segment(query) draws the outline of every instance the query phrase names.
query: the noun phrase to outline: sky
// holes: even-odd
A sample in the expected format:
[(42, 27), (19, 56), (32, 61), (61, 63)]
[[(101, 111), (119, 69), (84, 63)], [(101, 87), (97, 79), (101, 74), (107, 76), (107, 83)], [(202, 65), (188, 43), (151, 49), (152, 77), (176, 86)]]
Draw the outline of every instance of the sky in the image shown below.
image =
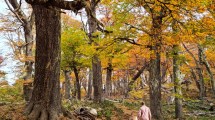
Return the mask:
[[(1, 70), (7, 73), (5, 77), (5, 78), (8, 82), (10, 85), (14, 83), (15, 81), (15, 77), (16, 75), (14, 71), (14, 67), (16, 64), (17, 63), (12, 61), (14, 61), (11, 57), (12, 51), (10, 47), (7, 43), (7, 41), (4, 37), (4, 36), (0, 31), (0, 55), (4, 57), (5, 61), (1, 64), (4, 64), (0, 67), (0, 71)], [(0, 14), (3, 14), (7, 13), (8, 10), (6, 5), (4, 1), (5, 0), (0, 0)]]

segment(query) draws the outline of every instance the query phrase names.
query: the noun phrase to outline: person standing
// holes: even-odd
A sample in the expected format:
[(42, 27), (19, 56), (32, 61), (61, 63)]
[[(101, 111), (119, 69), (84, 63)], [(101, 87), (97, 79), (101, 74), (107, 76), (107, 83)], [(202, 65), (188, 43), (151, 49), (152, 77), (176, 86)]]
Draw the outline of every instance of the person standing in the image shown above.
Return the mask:
[(138, 120), (151, 120), (151, 113), (150, 108), (145, 105), (145, 102), (142, 102), (141, 105), (142, 105), (138, 113)]

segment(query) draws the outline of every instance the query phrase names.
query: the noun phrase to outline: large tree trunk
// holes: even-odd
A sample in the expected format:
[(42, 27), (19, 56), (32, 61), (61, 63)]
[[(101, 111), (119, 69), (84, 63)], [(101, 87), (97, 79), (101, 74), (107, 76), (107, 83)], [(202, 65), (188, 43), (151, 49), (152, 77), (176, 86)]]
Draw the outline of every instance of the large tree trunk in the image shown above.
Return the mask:
[(112, 64), (110, 61), (108, 64), (106, 78), (106, 91), (105, 91), (107, 96), (110, 96), (112, 91), (112, 83), (111, 79), (113, 67), (112, 69)]
[(71, 95), (70, 97), (71, 86), (71, 82), (70, 84), (71, 79), (70, 74), (72, 73), (68, 70), (64, 70), (65, 82), (65, 86), (64, 84), (65, 88), (65, 94), (64, 98), (66, 99), (70, 99)]
[(153, 118), (156, 119), (160, 120), (161, 116), (161, 83), (160, 66), (160, 53), (154, 53), (156, 54), (156, 58), (151, 57), (150, 64), (150, 74), (149, 79), (150, 79), (149, 83), (150, 93), (150, 107), (152, 114)]
[(92, 76), (93, 78), (92, 74), (92, 70), (90, 69), (89, 68), (89, 72), (88, 85), (88, 91), (87, 89), (88, 93), (87, 91), (87, 97), (88, 99), (92, 99)]
[(60, 13), (55, 11), (55, 10), (45, 8), (44, 6), (38, 5), (33, 5), (33, 9), (35, 13), (36, 29), (36, 54), (35, 73), (34, 86), (32, 96), (30, 102), (27, 107), (24, 114), (28, 115), (28, 119), (32, 120), (36, 120), (40, 119), (45, 120), (54, 120), (59, 119), (60, 114), (62, 111), (61, 103), (60, 88), (60, 83), (59, 79), (60, 75), (60, 40), (61, 34), (60, 30), (61, 26), (60, 19)]
[(176, 96), (175, 97), (175, 111), (176, 119), (182, 120), (183, 113), (182, 110), (182, 98), (181, 83), (182, 81), (180, 76), (179, 63), (178, 61), (179, 57), (178, 53), (179, 47), (178, 45), (173, 45), (173, 49), (174, 53), (173, 58), (173, 73), (174, 87), (174, 91)]
[[(94, 95), (94, 102), (101, 102), (102, 98), (102, 79), (101, 66), (101, 62), (98, 56), (99, 55), (94, 55), (92, 59), (92, 63), (93, 79)], [(87, 14), (89, 15), (88, 16), (89, 32), (88, 36), (89, 36), (91, 43), (91, 44), (95, 44), (96, 47), (98, 44), (94, 42), (93, 41), (93, 36), (94, 38), (93, 33), (96, 31), (97, 27), (97, 22), (95, 18), (93, 17), (96, 17), (96, 7), (97, 3), (96, 0), (91, 0), (91, 11), (92, 15)]]
[(76, 80), (75, 85), (76, 86), (75, 89), (77, 90), (75, 90), (77, 94), (75, 95), (77, 95), (77, 99), (80, 100), (81, 100), (81, 89), (79, 77), (79, 73), (77, 68), (76, 67), (75, 65), (73, 68)]
[(161, 61), (160, 55), (161, 49), (161, 43), (162, 37), (161, 39), (162, 27), (161, 29), (162, 23), (162, 17), (158, 16), (155, 14), (153, 14), (153, 19), (152, 23), (153, 25), (151, 29), (152, 34), (151, 39), (151, 46), (150, 63), (150, 78), (149, 76), (150, 81), (149, 85), (150, 91), (150, 108), (152, 113), (152, 117), (159, 120), (162, 119), (161, 110), (161, 69), (160, 65)]

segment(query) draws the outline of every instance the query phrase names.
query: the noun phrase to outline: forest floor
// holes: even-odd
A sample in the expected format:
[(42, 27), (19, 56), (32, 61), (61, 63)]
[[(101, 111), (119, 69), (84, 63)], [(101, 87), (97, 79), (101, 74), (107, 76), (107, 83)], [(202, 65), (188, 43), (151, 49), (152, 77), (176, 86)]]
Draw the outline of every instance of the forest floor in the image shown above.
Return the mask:
[[(84, 101), (80, 102), (79, 100), (78, 105), (80, 107), (86, 106), (86, 104), (91, 107), (96, 108), (98, 111), (98, 115), (97, 120), (128, 120), (132, 115), (136, 116), (138, 112), (139, 103), (135, 102), (131, 103), (130, 102), (118, 103), (119, 102), (114, 103), (106, 101), (104, 103), (97, 105), (87, 101), (83, 102)], [(207, 107), (201, 107), (199, 103), (197, 102), (189, 102), (190, 106), (184, 106), (183, 110), (185, 115), (184, 114), (184, 119), (187, 120), (215, 120), (215, 111), (211, 112), (206, 109), (203, 109)], [(23, 112), (25, 104), (23, 102), (21, 103), (8, 103), (2, 104), (2, 102), (1, 101), (0, 108), (0, 120), (26, 120), (25, 116), (23, 116)], [(163, 108), (163, 114), (164, 120), (174, 120), (174, 105), (164, 105)], [(70, 106), (66, 106), (67, 110)], [(131, 100), (127, 100), (125, 101), (129, 101)], [(77, 107), (77, 103), (75, 106)]]
[[(72, 112), (76, 109), (82, 107), (89, 107), (94, 108), (96, 109), (98, 113), (97, 120), (128, 120), (132, 115), (136, 116), (140, 107), (141, 99), (136, 97), (131, 97), (128, 99), (124, 99), (118, 97), (114, 97), (107, 99), (105, 99), (102, 103), (98, 104), (96, 104), (91, 101), (82, 101), (74, 100), (70, 101), (66, 100), (63, 100), (63, 104), (65, 108)], [(23, 111), (26, 103), (24, 101), (22, 95), (22, 85), (20, 84), (16, 84), (15, 86), (5, 87), (0, 87), (0, 120), (26, 120), (25, 116), (23, 116)], [(215, 102), (214, 98), (210, 97), (206, 97), (204, 101), (203, 102), (199, 100), (196, 96), (198, 96), (198, 92), (194, 89), (193, 90), (192, 87), (188, 90), (190, 94), (184, 94), (183, 99), (183, 110), (184, 116), (183, 116), (185, 120), (215, 120), (215, 110), (213, 111), (209, 111), (210, 105), (212, 102), (215, 106)], [(169, 99), (170, 95), (164, 92), (162, 92), (162, 94), (163, 98), (162, 99), (162, 111), (164, 119), (165, 120), (174, 120), (174, 102)], [(149, 100), (148, 89), (145, 89), (145, 94), (141, 93), (142, 94), (141, 98), (144, 98), (144, 102), (145, 101), (147, 106), (149, 106)], [(186, 93), (185, 90), (184, 93)]]

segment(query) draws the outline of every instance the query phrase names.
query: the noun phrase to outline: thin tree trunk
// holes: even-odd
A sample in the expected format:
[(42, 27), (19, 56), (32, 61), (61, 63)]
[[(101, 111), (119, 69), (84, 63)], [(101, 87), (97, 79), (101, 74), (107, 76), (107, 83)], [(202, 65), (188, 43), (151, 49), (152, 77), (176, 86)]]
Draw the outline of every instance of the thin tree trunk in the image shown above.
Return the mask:
[(182, 110), (182, 98), (181, 83), (182, 79), (181, 81), (180, 74), (179, 63), (178, 59), (179, 59), (178, 51), (179, 53), (179, 46), (177, 45), (173, 45), (173, 49), (174, 53), (173, 58), (173, 76), (174, 84), (175, 100), (175, 111), (176, 119), (182, 120), (183, 113)]
[(64, 70), (65, 80), (65, 86), (64, 84), (65, 88), (65, 97), (64, 95), (65, 99), (70, 99), (71, 95), (70, 97), (71, 86), (71, 82), (70, 84), (71, 78), (70, 76), (71, 72), (67, 70)]
[[(31, 14), (31, 18), (30, 21), (23, 11), (19, 8), (20, 6), (17, 1), (18, 0), (8, 0), (12, 7), (13, 7), (14, 11), (11, 12), (16, 13), (16, 15), (15, 15), (17, 18), (22, 24), (24, 31), (25, 42), (25, 46), (23, 46), (25, 49), (25, 58), (26, 56), (25, 64), (24, 81), (25, 81), (34, 79), (32, 77), (33, 65), (34, 61), (33, 60), (29, 60), (30, 57), (33, 57), (33, 52), (32, 50), (34, 41), (33, 32), (33, 27), (35, 19), (34, 17), (34, 13)], [(28, 101), (30, 100), (32, 92), (32, 82), (28, 82), (24, 82), (23, 87), (23, 92), (25, 100)]]
[(209, 75), (210, 76), (211, 86), (214, 97), (215, 95), (215, 82), (212, 71), (211, 70), (210, 64), (208, 62), (206, 58), (206, 56), (203, 50), (203, 47), (202, 50), (203, 64), (204, 64)]
[(79, 73), (76, 67), (77, 66), (73, 66), (73, 68), (76, 80), (75, 85), (76, 83), (76, 89), (75, 87), (76, 91), (78, 100), (81, 100), (81, 89), (79, 77)]
[(60, 13), (50, 9), (48, 9), (43, 6), (37, 5), (33, 5), (33, 9), (35, 13), (36, 27), (36, 57), (34, 87), (32, 95), (30, 102), (25, 111), (25, 114), (28, 115), (28, 119), (32, 120), (36, 120), (40, 119), (45, 120), (54, 120), (59, 119), (59, 113), (62, 113), (61, 99), (60, 90), (60, 80), (59, 82), (60, 74), (60, 38), (61, 34), (60, 30), (61, 28), (60, 17)]
[(203, 97), (207, 96), (206, 95), (205, 83), (204, 82), (203, 73), (201, 72), (203, 72), (202, 68), (203, 62), (203, 51), (200, 45), (198, 45), (198, 50), (199, 64), (197, 67), (197, 71), (199, 75), (200, 83), (200, 89), (201, 87), (200, 95), (200, 99), (202, 99), (203, 101)]
[(186, 50), (191, 56), (194, 60), (196, 64), (196, 68), (199, 79), (200, 91), (199, 96), (202, 101), (204, 96), (205, 97), (206, 96), (205, 91), (204, 82), (202, 73), (201, 62), (200, 63), (201, 55), (201, 51), (198, 50), (198, 57), (200, 58), (199, 61), (195, 58), (195, 57), (189, 50), (184, 43), (183, 45), (182, 43), (183, 46)]
[[(101, 66), (101, 62), (98, 56), (99, 55), (94, 55), (92, 59), (92, 63), (93, 79), (94, 94), (94, 102), (101, 102), (102, 98), (102, 79)], [(94, 42), (93, 41), (93, 33), (96, 32), (97, 26), (98, 23), (97, 23), (96, 19), (91, 16), (94, 15), (92, 16), (96, 17), (96, 7), (97, 3), (96, 0), (92, 0), (90, 1), (91, 3), (91, 10), (92, 15), (87, 15), (88, 19), (89, 31), (88, 37), (89, 36), (91, 43), (91, 44), (95, 44), (93, 45), (98, 46), (98, 44)]]
[(88, 88), (87, 97), (88, 99), (92, 99), (92, 71), (93, 70), (89, 69), (89, 73), (88, 84)]
[(189, 67), (191, 73), (194, 80), (199, 91), (200, 93), (200, 85), (198, 79), (197, 81), (197, 77), (192, 67), (186, 62), (185, 64)]
[(137, 78), (141, 77), (140, 76), (143, 72), (149, 65), (148, 63), (147, 63), (143, 65), (139, 71), (138, 69), (138, 71), (133, 77), (131, 81), (129, 82), (128, 87), (128, 91), (129, 93), (132, 89), (133, 84), (136, 82)]
[(105, 91), (108, 97), (109, 95), (110, 97), (110, 95), (112, 91), (112, 80), (111, 82), (112, 70), (113, 70), (111, 62), (109, 62), (108, 65), (107, 69), (106, 82), (106, 91)]

